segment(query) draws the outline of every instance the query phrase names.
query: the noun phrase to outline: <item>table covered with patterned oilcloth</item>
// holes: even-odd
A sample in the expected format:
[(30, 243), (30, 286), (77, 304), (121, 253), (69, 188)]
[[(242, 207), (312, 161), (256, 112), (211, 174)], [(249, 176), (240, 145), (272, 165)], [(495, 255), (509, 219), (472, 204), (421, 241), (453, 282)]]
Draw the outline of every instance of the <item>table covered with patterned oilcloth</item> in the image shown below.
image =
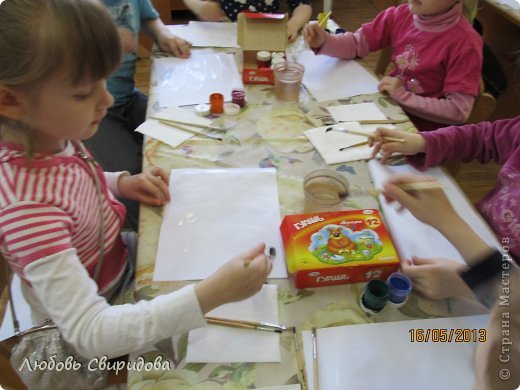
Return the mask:
[[(391, 119), (402, 119), (407, 117), (398, 105), (380, 94), (362, 95), (338, 101), (316, 102), (303, 88), (299, 103), (282, 102), (275, 98), (271, 85), (246, 85), (248, 106), (236, 117), (226, 118), (238, 123), (227, 132), (222, 141), (193, 137), (175, 149), (152, 138), (146, 138), (144, 150), (144, 167), (160, 166), (168, 170), (177, 168), (276, 167), (282, 217), (287, 214), (303, 213), (303, 177), (310, 170), (327, 167), (322, 157), (303, 135), (303, 131), (333, 121), (326, 107), (333, 105), (373, 102)], [(154, 371), (129, 371), (128, 389), (158, 389), (239, 390), (298, 383), (296, 356), (292, 332), (284, 332), (281, 336), (281, 363), (242, 363), (216, 364), (186, 363), (187, 334), (174, 337), (173, 343), (169, 341), (162, 343), (160, 350), (152, 350), (140, 355), (151, 362), (159, 356), (171, 359), (173, 369)], [(428, 318), (467, 314), (469, 307), (457, 301), (434, 302), (412, 294), (404, 308), (385, 310), (376, 316), (369, 316), (360, 309), (359, 301), (364, 285), (355, 284), (297, 290), (290, 279), (268, 281), (278, 285), (280, 323), (296, 327), (299, 336), (302, 330), (340, 325)], [(143, 206), (141, 210), (136, 278), (136, 297), (145, 300), (177, 289), (190, 282), (152, 282), (161, 221), (162, 208)], [(368, 193), (373, 188), (365, 160), (328, 166), (346, 177), (354, 194), (343, 202), (344, 209), (379, 208), (378, 198)], [(158, 84), (153, 78), (148, 116), (152, 116), (160, 110), (154, 88)], [(395, 125), (400, 129), (416, 131), (411, 121)]]

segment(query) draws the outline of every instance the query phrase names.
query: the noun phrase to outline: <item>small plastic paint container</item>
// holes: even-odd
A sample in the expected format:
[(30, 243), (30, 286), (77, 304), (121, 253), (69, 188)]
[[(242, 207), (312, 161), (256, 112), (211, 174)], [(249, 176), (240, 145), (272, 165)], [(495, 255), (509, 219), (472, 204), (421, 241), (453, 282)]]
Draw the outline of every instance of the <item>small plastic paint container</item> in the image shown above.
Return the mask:
[(271, 53), (267, 51), (258, 51), (256, 57), (257, 63), (257, 67), (260, 68), (269, 68), (270, 64), (271, 57)]
[(271, 58), (272, 60), (276, 58), (280, 58), (285, 59), (285, 52), (274, 52), (271, 54)]
[(224, 114), (227, 115), (233, 116), (239, 114), (240, 110), (240, 106), (238, 104), (232, 103), (225, 103), (224, 106)]
[(280, 63), (284, 63), (285, 61), (285, 59), (281, 57), (273, 57), (271, 61), (271, 67), (273, 70), (275, 66)]
[(366, 284), (364, 292), (360, 299), (360, 303), (361, 307), (366, 313), (371, 314), (376, 314), (382, 310), (385, 306), (389, 300), (390, 296), (390, 290), (386, 282), (381, 280), (372, 280)]
[(246, 94), (244, 89), (238, 88), (236, 88), (231, 90), (232, 103), (239, 105), (240, 107), (244, 107), (246, 104)]
[(208, 116), (210, 113), (210, 106), (206, 104), (200, 104), (196, 106), (195, 107), (195, 111), (196, 115), (204, 117)]
[(210, 109), (211, 113), (216, 114), (222, 114), (224, 110), (224, 98), (222, 94), (218, 93), (214, 93), (209, 96), (210, 105)]
[(390, 297), (389, 299), (391, 303), (399, 305), (405, 303), (412, 289), (412, 282), (410, 278), (404, 274), (400, 272), (396, 272), (391, 274), (388, 278), (386, 282), (389, 288), (390, 292)]

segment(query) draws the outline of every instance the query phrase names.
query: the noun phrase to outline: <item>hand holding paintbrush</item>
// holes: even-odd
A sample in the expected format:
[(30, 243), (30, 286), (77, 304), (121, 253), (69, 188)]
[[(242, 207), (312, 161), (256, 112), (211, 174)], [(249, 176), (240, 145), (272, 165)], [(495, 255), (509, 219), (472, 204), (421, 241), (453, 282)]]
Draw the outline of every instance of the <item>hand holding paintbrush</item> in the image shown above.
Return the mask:
[(372, 158), (374, 158), (380, 151), (382, 154), (381, 162), (384, 163), (395, 153), (406, 155), (414, 155), (425, 151), (425, 139), (419, 134), (399, 130), (384, 128), (380, 127), (373, 133), (372, 133), (368, 141), (369, 145), (374, 147)]
[(430, 177), (419, 175), (401, 174), (392, 176), (384, 185), (381, 191), (387, 202), (397, 202), (407, 209), (419, 220), (434, 227), (442, 233), (443, 229), (449, 229), (452, 225), (451, 221), (459, 216), (453, 208), (448, 198), (442, 189), (442, 184)]
[(319, 49), (325, 42), (328, 33), (324, 29), (331, 13), (329, 12), (322, 18), (320, 22), (313, 21), (305, 25), (303, 29), (303, 37), (306, 44), (312, 49)]

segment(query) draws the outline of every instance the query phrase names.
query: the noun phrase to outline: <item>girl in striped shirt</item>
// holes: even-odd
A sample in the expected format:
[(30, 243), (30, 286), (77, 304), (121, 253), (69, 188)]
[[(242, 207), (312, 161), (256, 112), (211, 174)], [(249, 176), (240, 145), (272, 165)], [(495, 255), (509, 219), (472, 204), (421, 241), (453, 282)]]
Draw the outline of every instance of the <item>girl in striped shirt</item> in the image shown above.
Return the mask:
[(84, 357), (119, 356), (205, 324), (204, 314), (219, 305), (249, 297), (260, 289), (271, 269), (271, 262), (264, 254), (264, 243), (231, 260), (208, 278), (170, 294), (160, 296), (150, 301), (114, 306), (108, 303), (121, 288), (132, 269), (127, 247), (120, 234), (126, 211), (113, 194), (156, 206), (164, 205), (169, 199), (167, 174), (159, 167), (133, 177), (124, 172), (104, 173), (83, 147), (81, 141), (93, 135), (113, 100), (106, 88), (105, 79), (119, 64), (121, 55), (118, 33), (106, 9), (95, 0), (6, 0), (0, 4), (0, 154), (0, 250), (3, 257), (23, 281), (24, 294), (32, 309), (35, 321), (50, 319), (58, 326), (64, 337)]

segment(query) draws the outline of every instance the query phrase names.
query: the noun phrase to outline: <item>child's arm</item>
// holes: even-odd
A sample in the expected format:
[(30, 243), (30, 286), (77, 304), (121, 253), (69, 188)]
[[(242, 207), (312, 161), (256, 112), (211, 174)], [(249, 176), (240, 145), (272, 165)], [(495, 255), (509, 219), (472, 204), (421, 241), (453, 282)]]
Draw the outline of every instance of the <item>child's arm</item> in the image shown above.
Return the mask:
[(312, 14), (312, 9), (310, 5), (306, 4), (300, 4), (296, 6), (292, 13), (292, 15), (287, 24), (287, 29), (289, 43), (295, 41), (298, 36), (299, 31), (309, 20)]
[(157, 43), (160, 49), (165, 52), (170, 53), (177, 57), (186, 58), (190, 56), (191, 52), (191, 43), (171, 33), (161, 20), (162, 19), (157, 18), (155, 19), (144, 20), (142, 25), (145, 32), (153, 38)]
[[(408, 175), (398, 175), (391, 178), (384, 186), (384, 195), (387, 201), (396, 201), (409, 210), (415, 217), (437, 229), (460, 253), (466, 262), (467, 267), (451, 260), (441, 259), (427, 259), (413, 258), (411, 262), (403, 262), (403, 271), (413, 278), (415, 287), (426, 296), (436, 299), (458, 296), (474, 297), (476, 293), (482, 303), (491, 306), (496, 295), (497, 278), (502, 273), (504, 260), (501, 253), (484, 242), (466, 222), (456, 213), (445, 194), (442, 190), (435, 190), (408, 192), (401, 190), (396, 184), (423, 182), (429, 179), (422, 176)], [(508, 262), (510, 268), (514, 268), (509, 257)]]
[(328, 34), (314, 22), (307, 24), (304, 29), (304, 39), (317, 53), (343, 59), (363, 58), (370, 53), (391, 45), (392, 28), (395, 24), (400, 22), (402, 9), (398, 7), (389, 7), (378, 14), (374, 20), (365, 24), (354, 33), (348, 32), (341, 34)]
[[(492, 160), (501, 165), (508, 161), (519, 148), (520, 142), (520, 116), (515, 118), (460, 126), (451, 126), (432, 131), (415, 134), (392, 129), (380, 128), (375, 131), (373, 139), (368, 140), (375, 147), (374, 156), (381, 149), (385, 161), (393, 153), (401, 153), (409, 156), (410, 162), (417, 168), (424, 170), (431, 166), (436, 166), (445, 161), (454, 160), (466, 162), (477, 159), (482, 163), (486, 163)], [(401, 143), (384, 141), (386, 137), (404, 138), (407, 142)]]
[(323, 28), (319, 26), (317, 22), (310, 22), (304, 27), (303, 34), (304, 41), (319, 54), (344, 59), (352, 59), (358, 57), (365, 57), (370, 52), (368, 46), (361, 29), (358, 30), (354, 33), (348, 32), (333, 35), (326, 32)]
[(381, 79), (378, 86), (380, 92), (388, 94), (391, 98), (401, 105), (406, 111), (419, 117), (435, 122), (450, 124), (462, 124), (468, 119), (472, 109), (475, 97), (471, 95), (463, 93), (449, 93), (440, 98), (434, 98), (421, 96), (407, 90), (402, 85), (398, 78), (386, 76)]
[[(271, 268), (271, 262), (263, 253), (266, 246), (262, 244), (228, 262), (209, 278), (194, 285), (190, 285), (172, 293), (159, 296), (149, 301), (143, 301), (133, 304), (110, 306), (105, 299), (98, 295), (97, 286), (87, 273), (77, 256), (74, 248), (35, 261), (25, 267), (24, 272), (35, 296), (43, 305), (51, 318), (60, 329), (65, 339), (72, 344), (81, 355), (87, 357), (103, 356), (114, 357), (132, 352), (170, 336), (186, 332), (205, 325), (204, 314), (210, 309), (226, 303), (247, 298), (261, 289)], [(251, 264), (245, 268), (246, 262)]]
[(184, 0), (184, 3), (188, 8), (192, 12), (201, 20), (206, 21), (212, 21), (216, 22), (218, 21), (222, 21), (224, 14), (221, 9), (219, 1), (205, 0)]
[(421, 156), (410, 157), (411, 162), (423, 169), (440, 164), (445, 161), (453, 160), (467, 162), (476, 159), (483, 164), (493, 160), (501, 166), (518, 150), (520, 142), (520, 116), (516, 118), (476, 124), (471, 124), (460, 126), (452, 126), (439, 129), (435, 131), (421, 133), (425, 140), (425, 154)]

